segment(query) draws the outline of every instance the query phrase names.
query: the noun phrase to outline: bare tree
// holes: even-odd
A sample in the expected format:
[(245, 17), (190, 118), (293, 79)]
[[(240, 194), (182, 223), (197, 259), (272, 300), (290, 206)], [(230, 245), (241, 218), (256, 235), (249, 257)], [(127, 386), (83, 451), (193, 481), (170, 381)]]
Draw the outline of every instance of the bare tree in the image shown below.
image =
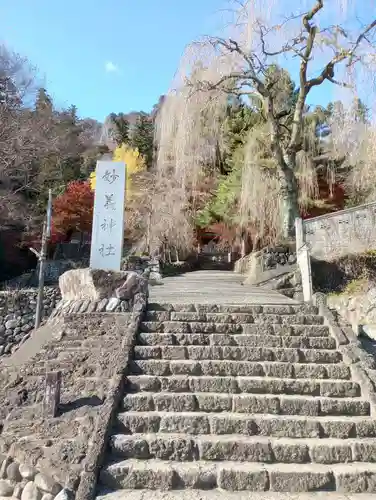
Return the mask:
[[(375, 51), (376, 17), (375, 6), (369, 8), (367, 13), (371, 19), (354, 22), (353, 2), (346, 0), (331, 2), (323, 0), (292, 1), (287, 7), (295, 12), (286, 16), (286, 4), (270, 1), (266, 4), (258, 0), (236, 0), (237, 9), (231, 11), (232, 19), (227, 28), (228, 37), (210, 36), (189, 46), (174, 84), (175, 89), (166, 98), (159, 117), (159, 153), (157, 159), (157, 168), (165, 173), (170, 169), (183, 190), (189, 176), (194, 178), (213, 153), (213, 141), (220, 141), (220, 123), (227, 95), (235, 95), (261, 105), (264, 121), (261, 127), (252, 129), (246, 148), (244, 167), (241, 210), (244, 219), (258, 224), (260, 232), (271, 231), (277, 237), (288, 237), (293, 234), (295, 218), (299, 212), (299, 197), (314, 193), (316, 186), (316, 167), (314, 146), (310, 149), (304, 136), (307, 97), (313, 89), (327, 83), (355, 92), (360, 73), (366, 68), (372, 69)], [(282, 84), (287, 71), (272, 71), (276, 66), (288, 68), (289, 72), (298, 82), (298, 88), (292, 100)], [(271, 153), (274, 169), (265, 169), (262, 164), (266, 149)]]

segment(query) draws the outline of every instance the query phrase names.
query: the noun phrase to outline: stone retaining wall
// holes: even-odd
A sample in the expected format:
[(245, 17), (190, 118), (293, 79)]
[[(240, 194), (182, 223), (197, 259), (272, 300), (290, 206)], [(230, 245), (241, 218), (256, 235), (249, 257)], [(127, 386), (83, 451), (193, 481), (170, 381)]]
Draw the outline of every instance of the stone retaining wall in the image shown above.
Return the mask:
[[(5, 355), (10, 355), (18, 349), (19, 345), (26, 341), (29, 337), (34, 325), (38, 291), (34, 289), (11, 291), (8, 292), (4, 291), (0, 292), (0, 356)], [(56, 287), (45, 287), (44, 291), (43, 308), (43, 317), (48, 318), (61, 298), (60, 290)]]
[[(68, 500), (76, 495), (76, 500), (91, 499), (95, 490), (98, 470), (101, 465), (113, 419), (123, 392), (124, 379), (137, 330), (147, 303), (147, 281), (134, 273), (115, 273), (81, 270), (69, 271), (70, 275), (61, 281), (62, 300), (56, 310), (55, 316), (46, 324), (51, 330), (51, 338), (36, 355), (31, 355), (18, 366), (15, 359), (17, 352), (6, 362), (0, 359), (0, 460), (3, 464), (0, 470), (0, 496), (11, 496), (24, 500), (52, 500), (59, 494), (58, 500)], [(54, 415), (46, 412), (46, 374), (61, 373), (61, 386), (59, 402)], [(88, 308), (99, 301), (92, 298), (103, 292), (106, 308), (88, 313)], [(107, 305), (115, 298), (122, 312), (116, 313), (112, 307), (106, 313)], [(70, 294), (77, 293), (77, 297), (88, 292), (88, 299), (66, 299)], [(88, 300), (87, 312), (80, 313), (83, 300)], [(21, 470), (31, 470), (28, 479), (21, 476)], [(63, 312), (64, 306), (70, 301), (72, 307)], [(93, 279), (94, 289), (90, 287), (89, 279)], [(35, 341), (32, 335), (28, 342)], [(22, 347), (29, 352), (26, 344)]]
[(0, 453), (0, 498), (5, 498), (9, 497), (25, 500), (69, 500), (72, 496), (69, 491), (64, 489), (61, 485), (50, 477), (40, 473), (35, 468), (28, 465), (18, 463), (10, 457)]

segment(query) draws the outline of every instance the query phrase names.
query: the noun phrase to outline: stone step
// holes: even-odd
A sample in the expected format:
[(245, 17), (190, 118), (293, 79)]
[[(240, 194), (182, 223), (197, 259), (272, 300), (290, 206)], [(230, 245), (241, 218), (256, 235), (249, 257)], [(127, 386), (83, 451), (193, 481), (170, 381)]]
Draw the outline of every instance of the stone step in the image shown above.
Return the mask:
[(330, 364), (271, 362), (259, 362), (219, 360), (196, 360), (142, 359), (133, 361), (130, 366), (133, 374), (138, 374), (162, 376), (177, 375), (192, 375), (236, 377), (268, 377), (290, 379), (328, 379), (347, 380), (351, 379), (351, 372), (349, 367), (342, 363)]
[(240, 377), (230, 376), (197, 376), (191, 375), (157, 376), (153, 375), (132, 375), (127, 378), (129, 391), (142, 391), (158, 392), (158, 391), (175, 393), (190, 392), (230, 393), (267, 394), (305, 395), (327, 397), (346, 398), (359, 397), (361, 393), (360, 385), (356, 382), (313, 379), (285, 379), (269, 377), (244, 376)]
[(143, 345), (134, 347), (134, 357), (136, 360), (143, 359), (156, 359), (173, 360), (182, 359), (203, 360), (252, 361), (256, 362), (259, 361), (293, 363), (314, 363), (333, 364), (342, 362), (342, 355), (339, 351), (329, 350), (298, 349), (290, 348), (252, 348), (244, 346), (240, 347), (232, 346), (201, 346), (191, 345), (187, 346), (181, 345), (159, 345), (145, 346)]
[(211, 490), (217, 488), (228, 491), (237, 491), (241, 490), (254, 491), (295, 492), (322, 491), (338, 491), (344, 493), (376, 493), (376, 464), (370, 463), (335, 464), (331, 465), (311, 464), (300, 465), (292, 464), (270, 464), (227, 462), (168, 462), (156, 459), (146, 460), (130, 459), (115, 463), (111, 463), (103, 467), (100, 474), (101, 483), (112, 489), (130, 488), (137, 489), (167, 490), (196, 489)]
[(159, 303), (148, 303), (148, 311), (186, 312), (211, 313), (225, 313), (262, 314), (278, 314), (282, 315), (301, 314), (318, 314), (318, 308), (307, 304), (295, 305), (243, 305), (245, 304), (234, 305), (195, 304), (188, 303), (186, 304), (157, 302)]
[[(241, 332), (248, 333), (259, 332), (268, 333), (264, 330), (271, 326), (311, 326), (311, 330), (314, 330), (314, 327), (326, 327), (323, 324), (323, 317), (319, 316), (312, 316), (315, 320), (308, 320), (307, 317), (287, 316), (283, 317), (268, 315), (271, 317), (255, 317), (254, 321), (250, 321), (242, 323), (238, 322), (218, 321), (144, 321), (140, 323), (140, 331), (151, 332), (182, 333), (234, 333)], [(327, 331), (327, 327), (323, 329)]]
[(157, 311), (152, 311), (148, 310), (146, 313), (146, 321), (155, 322), (198, 322), (227, 323), (231, 324), (241, 323), (245, 324), (249, 323), (262, 324), (282, 324), (289, 325), (293, 324), (300, 325), (322, 325), (324, 321), (322, 316), (315, 314), (288, 314), (284, 315), (271, 313), (253, 314), (241, 312), (234, 313), (202, 312), (179, 312)]
[(130, 411), (195, 412), (229, 412), (253, 414), (324, 416), (334, 415), (361, 416), (370, 415), (370, 403), (364, 399), (356, 398), (314, 397), (308, 395), (304, 396), (253, 394), (227, 394), (203, 392), (189, 393), (165, 393), (140, 392), (127, 394), (123, 401), (123, 410)]
[(278, 348), (313, 349), (320, 349), (327, 350), (336, 349), (336, 343), (334, 338), (328, 337), (318, 337), (290, 336), (282, 337), (266, 335), (231, 334), (219, 333), (207, 334), (177, 333), (140, 332), (137, 337), (137, 343), (141, 345), (202, 345), (225, 346), (271, 347)]
[(135, 459), (155, 459), (177, 461), (228, 461), (249, 462), (303, 464), (309, 463), (322, 464), (329, 464), (359, 462), (373, 462), (376, 455), (376, 438), (340, 440), (336, 439), (301, 438), (297, 439), (287, 438), (278, 438), (266, 436), (247, 436), (235, 434), (229, 435), (217, 435), (195, 436), (183, 434), (152, 433), (154, 434), (135, 434), (131, 435), (117, 434), (111, 436), (109, 443), (112, 457)]
[[(165, 327), (165, 323), (161, 322), (143, 322), (141, 325), (144, 332), (167, 333), (240, 333), (251, 335), (289, 336), (318, 337), (330, 337), (329, 327), (325, 325), (290, 325), (268, 324), (263, 325), (255, 324), (247, 324), (243, 323), (239, 324), (221, 323), (203, 323), (199, 322), (193, 323), (179, 323), (179, 328), (176, 321), (174, 324), (174, 329), (182, 329), (188, 331), (180, 332), (168, 331)], [(189, 327), (181, 327), (181, 325), (188, 325)]]
[(117, 432), (126, 434), (141, 433), (184, 433), (192, 435), (198, 435), (213, 434), (218, 435), (235, 433), (245, 435), (256, 435), (295, 438), (335, 438), (340, 439), (376, 437), (376, 421), (366, 417), (355, 417), (341, 416), (333, 417), (279, 416), (265, 414), (251, 415), (236, 413), (222, 413), (186, 412), (182, 413), (154, 412), (129, 412), (118, 413), (116, 426)]
[(99, 490), (97, 495), (96, 500), (251, 500), (281, 500), (373, 500), (372, 494), (366, 493), (354, 494), (350, 496), (344, 493), (328, 492), (320, 492), (298, 493), (281, 493), (269, 491), (267, 492), (252, 492), (252, 498), (248, 491), (238, 491), (234, 492), (217, 489), (209, 490), (182, 490), (168, 491), (146, 490), (142, 489), (138, 490), (122, 489), (116, 491), (110, 492), (105, 488)]

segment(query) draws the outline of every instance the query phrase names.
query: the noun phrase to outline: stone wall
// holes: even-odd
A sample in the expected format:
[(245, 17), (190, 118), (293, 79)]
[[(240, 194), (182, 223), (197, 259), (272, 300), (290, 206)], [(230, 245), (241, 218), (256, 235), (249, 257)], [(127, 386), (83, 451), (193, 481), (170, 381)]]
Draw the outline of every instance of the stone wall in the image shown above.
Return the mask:
[(254, 252), (238, 260), (235, 264), (234, 271), (245, 275), (245, 284), (260, 285), (273, 289), (291, 298), (302, 300), (302, 286), (301, 277), (296, 264), (297, 259), (296, 254), (290, 245), (282, 245), (274, 247), (269, 247), (257, 252)]
[(65, 490), (60, 484), (50, 477), (40, 473), (37, 469), (28, 465), (18, 463), (10, 457), (0, 453), (0, 498), (4, 499), (8, 497), (25, 500), (69, 500), (71, 497), (69, 490)]
[(160, 263), (158, 259), (151, 258), (150, 256), (136, 256), (132, 255), (123, 259), (121, 267), (123, 271), (134, 271), (148, 279), (150, 284), (160, 284), (162, 277)]
[(310, 255), (318, 259), (329, 261), (347, 254), (354, 254), (359, 253), (376, 248), (376, 202), (321, 216), (303, 221), (303, 232), (305, 241), (310, 251)]
[[(48, 323), (51, 333), (50, 338), (37, 354), (28, 356), (19, 366), (16, 359), (20, 352), (15, 353), (6, 361), (0, 359), (0, 465), (0, 496), (11, 496), (24, 500), (53, 500), (56, 495), (60, 495), (59, 500), (67, 500), (75, 495), (77, 500), (89, 499), (96, 484), (96, 475), (104, 455), (108, 432), (123, 392), (123, 385), (135, 336), (147, 303), (147, 281), (135, 273), (117, 273), (87, 270), (67, 271), (60, 279), (62, 299)], [(58, 403), (52, 416), (46, 403), (48, 392), (46, 374), (61, 374), (61, 387)], [(83, 302), (89, 307), (101, 301), (106, 301), (107, 312), (90, 312), (82, 307)], [(23, 353), (33, 351), (32, 342), (37, 339), (32, 335), (22, 347)], [(121, 311), (129, 311), (116, 313), (113, 308), (107, 308), (112, 299), (116, 299)], [(21, 471), (29, 471), (27, 477), (22, 476)]]
[(327, 297), (327, 303), (330, 308), (336, 311), (341, 318), (347, 323), (351, 325), (366, 325), (371, 324), (376, 325), (376, 286), (370, 284), (362, 290), (351, 292), (335, 294), (329, 294)]
[[(34, 326), (38, 289), (29, 289), (27, 290), (12, 291), (6, 292), (0, 292), (0, 356), (12, 354), (19, 346), (29, 338), (30, 334)], [(49, 317), (60, 299), (60, 292), (58, 288), (54, 287), (45, 287), (44, 291), (43, 308), (43, 318)]]

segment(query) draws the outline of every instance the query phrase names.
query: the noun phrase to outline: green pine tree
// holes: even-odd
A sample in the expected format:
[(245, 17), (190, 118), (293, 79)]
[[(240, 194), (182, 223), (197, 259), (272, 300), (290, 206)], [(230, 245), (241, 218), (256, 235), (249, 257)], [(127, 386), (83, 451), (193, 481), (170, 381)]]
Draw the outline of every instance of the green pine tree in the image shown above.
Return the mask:
[(142, 112), (138, 118), (130, 141), (133, 148), (137, 148), (141, 155), (145, 158), (147, 167), (148, 169), (152, 166), (154, 149), (154, 125), (152, 120), (150, 116)]

